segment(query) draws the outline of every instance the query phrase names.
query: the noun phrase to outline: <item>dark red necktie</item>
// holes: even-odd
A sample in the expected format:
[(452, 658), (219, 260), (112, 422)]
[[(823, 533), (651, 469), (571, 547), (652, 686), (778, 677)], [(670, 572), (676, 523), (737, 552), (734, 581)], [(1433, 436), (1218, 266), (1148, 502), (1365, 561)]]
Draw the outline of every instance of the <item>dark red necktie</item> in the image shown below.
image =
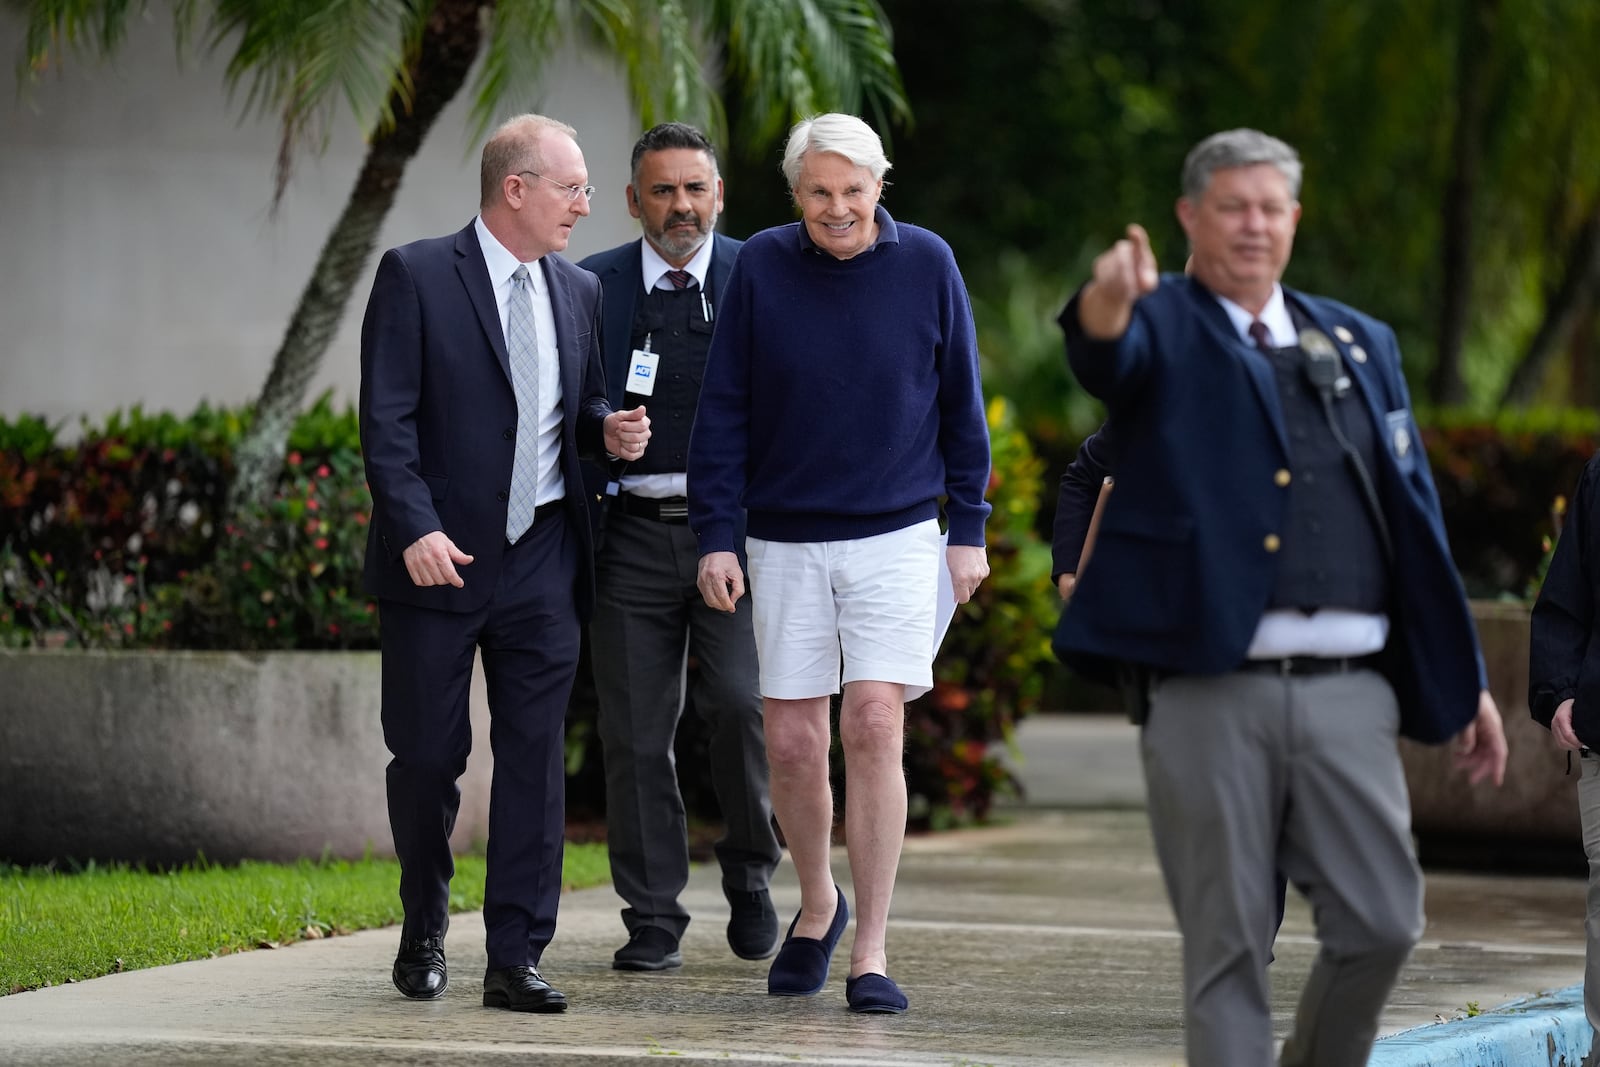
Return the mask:
[(1258, 319), (1252, 321), (1248, 327), (1248, 331), (1257, 348), (1264, 352), (1270, 352), (1273, 348), (1270, 332), (1266, 324)]
[(698, 284), (690, 273), (685, 270), (668, 270), (665, 275), (676, 289), (685, 289)]

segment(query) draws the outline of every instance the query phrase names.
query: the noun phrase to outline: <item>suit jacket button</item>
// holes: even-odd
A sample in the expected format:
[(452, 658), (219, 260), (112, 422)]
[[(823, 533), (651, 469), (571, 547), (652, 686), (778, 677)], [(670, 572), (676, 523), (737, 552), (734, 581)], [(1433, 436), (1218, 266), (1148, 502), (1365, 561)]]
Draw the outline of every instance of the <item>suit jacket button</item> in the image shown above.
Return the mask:
[(1281, 543), (1279, 537), (1274, 534), (1267, 534), (1263, 541), (1263, 546), (1267, 552), (1274, 553), (1279, 550)]
[(509, 499), (509, 495), (507, 491), (500, 491), (497, 495), (497, 500), (504, 502)]
[(514, 430), (510, 429), (505, 429), (502, 434), (503, 440), (513, 440), (515, 436)]
[(1280, 488), (1289, 486), (1291, 479), (1291, 473), (1286, 469), (1278, 469), (1274, 475), (1274, 484)]

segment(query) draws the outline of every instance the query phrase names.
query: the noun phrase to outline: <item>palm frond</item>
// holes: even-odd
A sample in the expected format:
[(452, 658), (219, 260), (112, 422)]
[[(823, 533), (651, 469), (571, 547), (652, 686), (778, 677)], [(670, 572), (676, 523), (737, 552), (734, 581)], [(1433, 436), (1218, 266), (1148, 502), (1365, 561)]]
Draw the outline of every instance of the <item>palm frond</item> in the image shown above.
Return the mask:
[(23, 53), (18, 63), (17, 72), (19, 89), (36, 82), (44, 70), (60, 64), (68, 51), (81, 50), (107, 57), (115, 54), (124, 39), (130, 18), (144, 16), (148, 7), (148, 0), (8, 0), (7, 5), (27, 15)]
[(741, 134), (760, 143), (770, 142), (795, 120), (823, 111), (858, 113), (868, 108), (878, 120), (879, 133), (887, 137), (890, 120), (909, 122), (910, 113), (893, 55), (892, 36), (887, 19), (876, 0), (715, 0), (718, 23), (727, 28), (729, 78), (744, 95), (746, 127)]
[(712, 36), (716, 29), (703, 0), (585, 0), (579, 6), (577, 29), (592, 38), (621, 64), (633, 103), (644, 127), (672, 119), (702, 126), (715, 141), (725, 134), (726, 123), (721, 101), (706, 71), (706, 55), (713, 53)]
[(208, 33), (209, 47), (220, 50), (234, 43), (224, 78), (230, 91), (246, 85), (245, 111), (274, 116), (280, 122), (280, 143), (277, 172), (277, 196), (285, 189), (297, 149), (307, 146), (318, 152), (325, 146), (329, 124), (340, 101), (346, 104), (365, 130), (392, 123), (392, 93), (404, 106), (411, 94), (401, 44), (417, 20), (424, 19), (431, 4), (386, 0), (217, 0)]
[(476, 79), (472, 112), (474, 139), (480, 139), (496, 119), (512, 112), (528, 110), (534, 106), (543, 72), (543, 60), (561, 41), (565, 4), (555, 0), (499, 0), (494, 5), (481, 65)]

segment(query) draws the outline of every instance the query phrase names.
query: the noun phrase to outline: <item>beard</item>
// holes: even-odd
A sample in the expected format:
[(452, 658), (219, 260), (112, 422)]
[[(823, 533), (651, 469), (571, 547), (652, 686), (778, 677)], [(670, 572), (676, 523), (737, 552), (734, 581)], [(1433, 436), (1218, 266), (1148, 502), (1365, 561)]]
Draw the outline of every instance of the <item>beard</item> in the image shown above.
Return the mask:
[[(667, 217), (661, 230), (647, 233), (651, 242), (671, 259), (684, 259), (693, 255), (706, 241), (716, 221), (715, 214), (704, 220), (695, 212), (674, 213)], [(690, 223), (694, 229), (689, 232), (677, 231), (672, 228), (683, 223)]]

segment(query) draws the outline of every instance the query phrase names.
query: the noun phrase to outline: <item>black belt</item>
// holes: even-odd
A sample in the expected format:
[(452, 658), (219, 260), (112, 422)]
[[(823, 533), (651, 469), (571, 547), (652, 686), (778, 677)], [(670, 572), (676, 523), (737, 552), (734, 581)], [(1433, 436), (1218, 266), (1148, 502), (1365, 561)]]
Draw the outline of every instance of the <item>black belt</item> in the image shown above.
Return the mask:
[(1376, 670), (1379, 658), (1378, 653), (1352, 657), (1335, 657), (1297, 656), (1269, 659), (1248, 659), (1237, 669), (1242, 672), (1288, 676), (1302, 676), (1345, 673), (1363, 670)]
[[(565, 504), (564, 497), (536, 506), (533, 519), (529, 527), (529, 532), (541, 522), (557, 516), (564, 510)], [(513, 542), (508, 539), (507, 544), (513, 546), (523, 544), (527, 539), (527, 532), (524, 532), (517, 541)]]
[(638, 496), (624, 492), (615, 497), (615, 505), (623, 514), (665, 523), (680, 524), (687, 524), (687, 501), (685, 497), (654, 498)]

